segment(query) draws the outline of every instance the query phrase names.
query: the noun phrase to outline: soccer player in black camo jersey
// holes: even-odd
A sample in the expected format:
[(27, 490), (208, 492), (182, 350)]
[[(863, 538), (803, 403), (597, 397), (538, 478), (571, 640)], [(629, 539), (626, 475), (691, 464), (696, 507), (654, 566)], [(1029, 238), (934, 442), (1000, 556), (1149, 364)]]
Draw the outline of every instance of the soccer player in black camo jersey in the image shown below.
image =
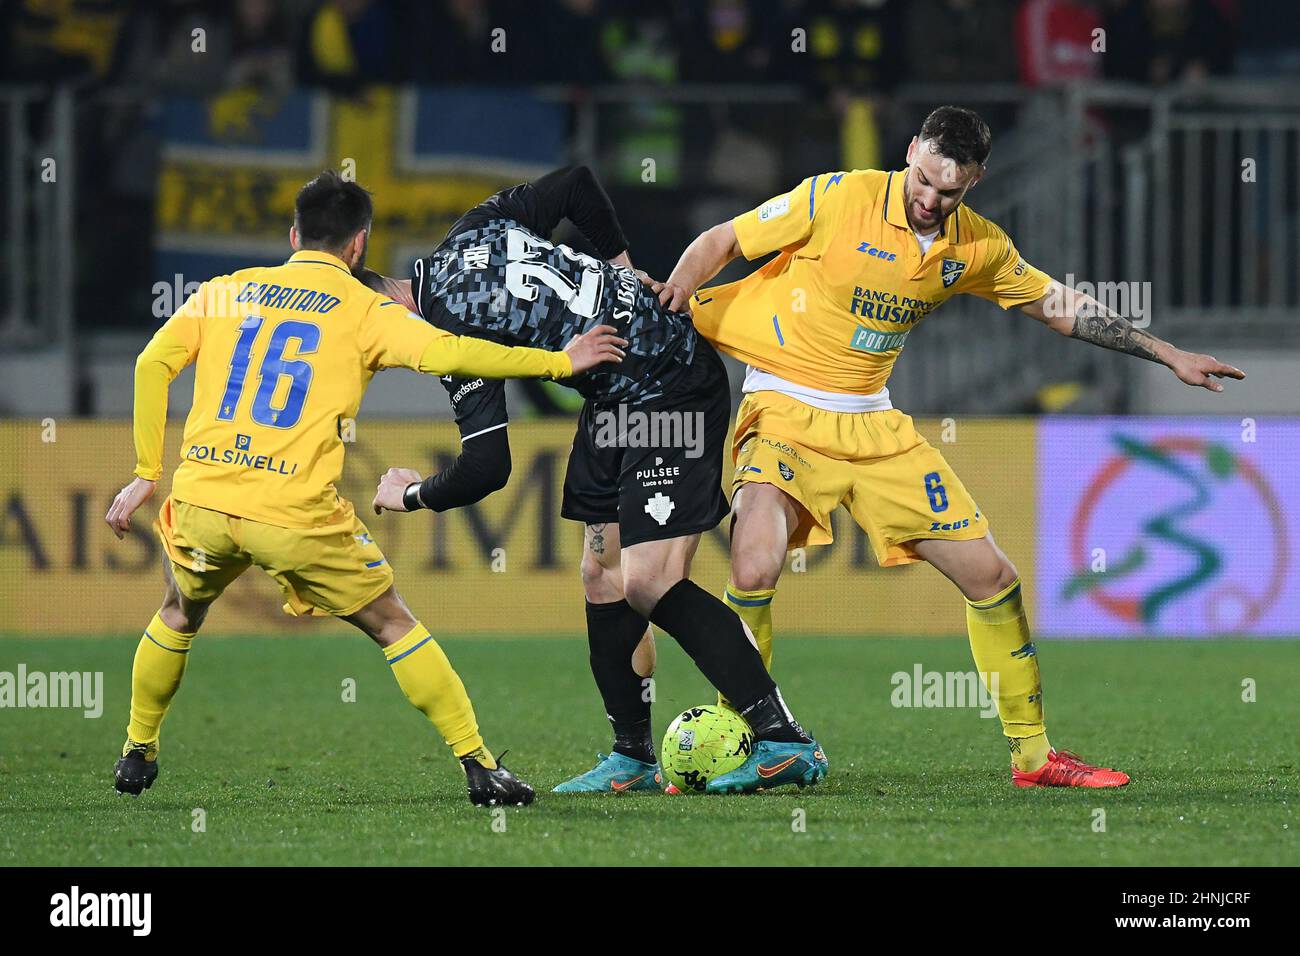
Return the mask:
[[(687, 578), (701, 533), (715, 527), (730, 510), (720, 484), (731, 399), (725, 370), (713, 347), (697, 335), (688, 315), (667, 310), (632, 269), (626, 239), (608, 197), (587, 167), (560, 168), (534, 182), (506, 188), (467, 212), (431, 254), (415, 263), (411, 280), (396, 280), (368, 272), (362, 280), (449, 332), (511, 344), (555, 349), (593, 326), (610, 325), (628, 342), (622, 363), (600, 366), (564, 382), (585, 396), (564, 485), (562, 515), (586, 524), (582, 569), (592, 670), (616, 738), (610, 755), (600, 755), (596, 768), (558, 786), (559, 792), (659, 789), (662, 779), (655, 754), (645, 682), (655, 667), (651, 621), (678, 641), (703, 673), (750, 721), (757, 743), (748, 776), (768, 787), (819, 781), (828, 766), (819, 746), (794, 721), (737, 616), (724, 603)], [(375, 500), (376, 511), (444, 510), (470, 504), (505, 486), (510, 470), (504, 383), (497, 380), (444, 378), (461, 435), (462, 451), (452, 467), (425, 479), (412, 469), (391, 469), (382, 477)], [(599, 260), (548, 240), (562, 218), (571, 221), (599, 254)], [(653, 420), (652, 414), (679, 427), (616, 431), (611, 423)], [(688, 443), (692, 425), (700, 425), (697, 442)]]

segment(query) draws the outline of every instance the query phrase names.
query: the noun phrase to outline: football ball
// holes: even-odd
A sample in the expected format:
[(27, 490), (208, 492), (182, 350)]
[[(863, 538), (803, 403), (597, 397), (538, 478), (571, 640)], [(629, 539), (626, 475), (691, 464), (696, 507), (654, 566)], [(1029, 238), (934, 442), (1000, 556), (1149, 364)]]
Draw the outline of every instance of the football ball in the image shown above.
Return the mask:
[(709, 780), (738, 768), (752, 753), (754, 741), (752, 729), (740, 714), (730, 709), (712, 705), (702, 705), (685, 710), (669, 726), (661, 746), (661, 764), (667, 779), (683, 792), (703, 792)]

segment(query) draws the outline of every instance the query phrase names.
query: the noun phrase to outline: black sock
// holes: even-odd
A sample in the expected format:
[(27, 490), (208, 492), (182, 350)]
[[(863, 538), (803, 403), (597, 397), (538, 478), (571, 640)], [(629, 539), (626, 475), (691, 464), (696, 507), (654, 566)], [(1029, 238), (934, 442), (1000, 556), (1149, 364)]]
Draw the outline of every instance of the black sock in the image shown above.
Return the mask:
[(611, 717), (611, 722), (614, 727), (615, 737), (612, 751), (645, 763), (655, 763), (656, 758), (651, 729), (651, 720), (649, 716), (642, 720), (630, 722), (626, 721), (616, 721)]
[(591, 668), (615, 735), (614, 752), (651, 764), (655, 759), (651, 727), (651, 705), (645, 692), (644, 679), (632, 668), (632, 657), (649, 623), (623, 600), (601, 604), (586, 603)]
[(778, 689), (774, 688), (773, 692), (741, 711), (753, 730), (756, 740), (769, 740), (779, 742), (789, 742), (812, 743), (811, 739), (794, 719), (785, 706)]
[(666, 592), (652, 611), (650, 620), (667, 632), (681, 645), (709, 681), (740, 709), (751, 706), (774, 692), (775, 684), (764, 667), (758, 652), (746, 635), (740, 618), (720, 600), (688, 579), (683, 579)]

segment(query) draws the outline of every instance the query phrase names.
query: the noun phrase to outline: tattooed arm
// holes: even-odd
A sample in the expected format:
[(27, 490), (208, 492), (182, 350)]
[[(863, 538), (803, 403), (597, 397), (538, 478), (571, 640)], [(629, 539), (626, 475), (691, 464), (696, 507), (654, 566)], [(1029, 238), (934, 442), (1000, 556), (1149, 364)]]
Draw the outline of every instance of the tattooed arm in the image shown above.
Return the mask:
[(1061, 334), (1167, 366), (1186, 384), (1221, 392), (1224, 388), (1214, 378), (1245, 379), (1243, 372), (1208, 355), (1186, 352), (1134, 325), (1127, 319), (1108, 309), (1094, 298), (1054, 281), (1042, 298), (1021, 307), (1022, 311)]

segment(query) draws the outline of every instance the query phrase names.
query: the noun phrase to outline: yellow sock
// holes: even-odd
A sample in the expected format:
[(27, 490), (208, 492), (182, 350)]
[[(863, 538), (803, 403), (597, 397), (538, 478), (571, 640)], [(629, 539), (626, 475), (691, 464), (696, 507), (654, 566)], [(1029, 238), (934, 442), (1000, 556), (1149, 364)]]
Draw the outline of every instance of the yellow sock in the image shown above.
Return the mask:
[[(736, 588), (729, 584), (724, 593), (725, 602), (741, 619), (754, 639), (765, 667), (770, 673), (772, 661), (772, 627), (771, 604), (776, 589), (747, 591)], [(720, 706), (731, 708), (732, 704), (719, 692), (718, 701)]]
[(156, 743), (159, 737), (161, 724), (171, 701), (181, 683), (194, 633), (184, 634), (169, 628), (156, 613), (140, 640), (134, 659), (132, 678), (132, 697), (127, 732), (129, 740), (140, 744)]
[(441, 648), (424, 625), (417, 622), (416, 626), (397, 642), (383, 649), (397, 682), (409, 701), (433, 723), (458, 759), (471, 754), (488, 768), (495, 768), (496, 763), (480, 736), (472, 705), (461, 681)]
[(746, 591), (728, 585), (725, 592), (725, 602), (742, 620), (748, 627), (755, 639), (765, 668), (770, 672), (772, 665), (772, 640), (773, 636), (771, 604), (776, 589)]
[(995, 695), (1000, 719), (1011, 749), (1012, 763), (1019, 770), (1034, 771), (1046, 763), (1049, 747), (1045, 730), (1041, 684), (1035, 646), (1031, 637), (1023, 604), (1021, 581), (1017, 579), (1003, 591), (986, 599), (974, 602), (967, 601), (966, 613), (969, 639), (976, 666), (989, 689)]

